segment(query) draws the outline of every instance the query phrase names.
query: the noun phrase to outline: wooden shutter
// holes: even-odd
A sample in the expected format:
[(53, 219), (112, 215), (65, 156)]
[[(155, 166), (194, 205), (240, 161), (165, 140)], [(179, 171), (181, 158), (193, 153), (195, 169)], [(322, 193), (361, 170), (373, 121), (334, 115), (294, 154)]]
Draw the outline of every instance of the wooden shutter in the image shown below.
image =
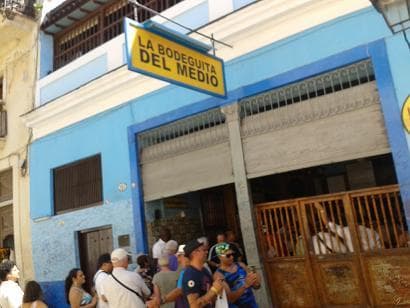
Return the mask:
[(101, 160), (100, 154), (71, 164), (54, 169), (54, 192), (55, 212), (58, 213), (64, 211), (71, 210), (95, 204), (102, 201), (102, 183)]

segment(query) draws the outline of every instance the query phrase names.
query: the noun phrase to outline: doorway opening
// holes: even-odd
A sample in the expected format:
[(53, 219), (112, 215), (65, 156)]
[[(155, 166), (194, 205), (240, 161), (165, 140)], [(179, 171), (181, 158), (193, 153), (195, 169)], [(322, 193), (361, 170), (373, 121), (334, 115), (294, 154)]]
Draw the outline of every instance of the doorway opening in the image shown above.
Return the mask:
[(231, 184), (230, 184), (182, 194), (145, 203), (145, 213), (148, 244), (151, 254), (151, 249), (153, 245), (158, 238), (158, 233), (161, 227), (166, 227), (170, 229), (172, 234), (172, 239), (176, 240), (179, 244), (183, 244), (190, 240), (203, 236), (207, 237), (211, 245), (215, 242), (216, 235), (221, 232), (232, 230), (236, 234), (238, 242), (242, 245), (240, 227), (234, 185)]
[(113, 250), (112, 229), (110, 226), (96, 229), (80, 231), (78, 233), (79, 252), (80, 262), (80, 266), (86, 277), (86, 286), (87, 290), (91, 290), (93, 282), (93, 277), (97, 270), (97, 265), (98, 259), (100, 255), (105, 253), (109, 253)]
[(268, 202), (284, 200), (303, 197), (313, 196), (359, 189), (397, 184), (397, 180), (394, 168), (393, 160), (391, 154), (386, 154), (377, 156), (364, 158), (317, 166), (253, 179), (250, 181), (253, 200), (254, 204)]

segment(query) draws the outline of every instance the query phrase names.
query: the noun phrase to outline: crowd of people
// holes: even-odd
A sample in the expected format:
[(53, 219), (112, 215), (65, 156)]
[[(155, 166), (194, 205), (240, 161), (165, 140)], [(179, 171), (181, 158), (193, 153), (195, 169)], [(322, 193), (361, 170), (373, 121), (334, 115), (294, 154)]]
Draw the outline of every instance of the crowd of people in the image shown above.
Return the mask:
[(256, 301), (252, 289), (260, 286), (260, 277), (243, 262), (244, 258), (242, 250), (238, 244), (234, 242), (234, 233), (230, 231), (225, 234), (217, 234), (217, 243), (209, 249), (208, 239), (204, 237), (192, 240), (182, 245), (171, 239), (171, 231), (164, 227), (160, 232), (158, 241), (152, 246), (152, 257), (147, 255), (139, 255), (136, 260), (138, 267), (135, 271), (128, 270), (132, 255), (122, 248), (117, 248), (110, 253), (99, 256), (98, 269), (93, 279), (94, 293), (86, 291), (84, 273), (76, 268), (70, 271), (66, 279), (66, 293), (67, 303), (74, 308), (80, 307), (117, 308), (163, 307), (167, 308), (214, 307), (238, 308), (243, 307), (257, 307)]
[(48, 308), (44, 301), (41, 286), (35, 281), (30, 281), (26, 283), (24, 293), (23, 291), (17, 282), (19, 278), (19, 271), (14, 261), (6, 260), (0, 263), (0, 308)]
[[(231, 231), (218, 234), (216, 238), (216, 244), (209, 249), (209, 243), (206, 237), (191, 240), (184, 244), (179, 245), (176, 241), (171, 239), (171, 233), (169, 229), (164, 228), (160, 230), (158, 241), (152, 246), (152, 256), (146, 255), (140, 255), (135, 259), (138, 266), (136, 270), (129, 270), (129, 266), (132, 260), (131, 254), (122, 248), (118, 248), (109, 253), (102, 254), (99, 258), (97, 271), (92, 279), (92, 287), (89, 291), (84, 272), (79, 268), (74, 268), (70, 270), (65, 280), (65, 295), (67, 303), (71, 308), (138, 308), (142, 307), (157, 308), (182, 308), (195, 307), (240, 308), (245, 307), (249, 308), (258, 307), (252, 289), (260, 288), (260, 277), (254, 270), (246, 265), (243, 252), (239, 244), (235, 242), (235, 234)], [(13, 261), (7, 260), (0, 263), (0, 308), (47, 308), (40, 285), (35, 281), (26, 282), (24, 293), (18, 284), (19, 270)]]
[[(152, 246), (152, 257), (143, 254), (137, 257), (138, 268), (134, 271), (127, 270), (131, 255), (121, 248), (115, 249), (110, 256), (102, 255), (99, 260), (99, 269), (95, 275), (93, 280), (96, 292), (93, 298), (84, 290), (78, 292), (74, 283), (78, 280), (70, 278), (67, 282), (66, 288), (68, 302), (73, 307), (107, 307), (116, 308), (127, 307), (131, 308), (148, 307), (182, 308), (189, 307), (229, 307), (233, 308), (248, 307), (257, 307), (256, 301), (252, 289), (260, 286), (260, 276), (246, 266), (242, 250), (234, 240), (235, 236), (233, 232), (222, 233), (217, 235), (217, 243), (209, 249), (209, 243), (206, 237), (195, 239), (181, 245), (171, 239), (171, 231), (164, 227), (160, 232), (158, 241)], [(82, 272), (78, 270), (77, 275), (82, 276)], [(77, 294), (70, 298), (70, 293)], [(88, 302), (80, 303), (87, 298)]]

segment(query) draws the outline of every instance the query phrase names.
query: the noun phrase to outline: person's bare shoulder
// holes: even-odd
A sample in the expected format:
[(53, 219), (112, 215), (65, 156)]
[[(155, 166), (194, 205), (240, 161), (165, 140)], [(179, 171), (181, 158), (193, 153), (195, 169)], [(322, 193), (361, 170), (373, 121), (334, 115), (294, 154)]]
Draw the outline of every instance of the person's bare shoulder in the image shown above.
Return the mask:
[(40, 301), (38, 301), (37, 307), (40, 308), (48, 308), (48, 307), (44, 302)]

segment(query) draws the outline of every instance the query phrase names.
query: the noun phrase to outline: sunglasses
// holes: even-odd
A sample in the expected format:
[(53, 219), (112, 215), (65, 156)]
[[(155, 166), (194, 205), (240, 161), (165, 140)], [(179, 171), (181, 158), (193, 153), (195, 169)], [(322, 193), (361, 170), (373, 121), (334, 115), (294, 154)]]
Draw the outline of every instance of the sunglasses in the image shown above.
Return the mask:
[(231, 253), (227, 254), (221, 255), (227, 258), (230, 258), (234, 256), (234, 253)]

